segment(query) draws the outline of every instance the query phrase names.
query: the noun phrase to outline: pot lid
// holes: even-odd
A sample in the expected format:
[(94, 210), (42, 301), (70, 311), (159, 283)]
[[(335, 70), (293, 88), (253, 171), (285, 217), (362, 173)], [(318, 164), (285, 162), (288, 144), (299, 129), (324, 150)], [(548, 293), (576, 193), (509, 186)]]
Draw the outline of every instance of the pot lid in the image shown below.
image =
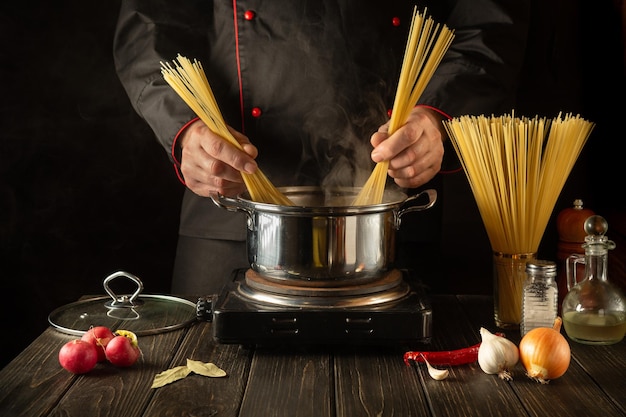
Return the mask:
[[(82, 300), (62, 306), (51, 312), (48, 318), (50, 324), (60, 331), (66, 333), (80, 336), (92, 327), (99, 326), (107, 326), (113, 331), (120, 329), (132, 331), (138, 336), (161, 333), (187, 326), (197, 320), (197, 308), (195, 304), (187, 300), (171, 296), (161, 295), (150, 295), (140, 294), (143, 289), (143, 284), (139, 278), (125, 271), (119, 271), (108, 276), (103, 283), (105, 290), (109, 295)], [(132, 295), (116, 295), (110, 288), (111, 281), (119, 278), (127, 278), (136, 284), (137, 288)]]

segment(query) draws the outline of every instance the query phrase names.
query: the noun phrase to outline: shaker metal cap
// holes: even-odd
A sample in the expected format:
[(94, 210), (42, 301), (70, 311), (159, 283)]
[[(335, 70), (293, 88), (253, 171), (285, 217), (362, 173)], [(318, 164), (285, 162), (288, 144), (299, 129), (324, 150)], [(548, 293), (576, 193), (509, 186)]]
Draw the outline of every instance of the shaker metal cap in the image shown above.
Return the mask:
[(556, 270), (557, 266), (554, 261), (544, 260), (534, 260), (526, 263), (526, 273), (539, 273), (556, 275)]

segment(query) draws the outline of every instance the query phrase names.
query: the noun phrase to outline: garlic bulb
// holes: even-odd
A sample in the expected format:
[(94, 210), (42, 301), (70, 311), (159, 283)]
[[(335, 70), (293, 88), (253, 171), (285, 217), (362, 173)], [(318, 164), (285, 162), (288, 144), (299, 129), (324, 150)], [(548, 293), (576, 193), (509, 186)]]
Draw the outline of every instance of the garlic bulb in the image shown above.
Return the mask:
[(478, 353), (478, 361), (479, 365), (484, 372), (488, 374), (497, 374), (501, 379), (512, 380), (510, 369), (514, 367), (519, 360), (519, 351), (517, 346), (511, 341), (503, 337), (495, 335), (481, 327), (480, 332), (482, 340)]

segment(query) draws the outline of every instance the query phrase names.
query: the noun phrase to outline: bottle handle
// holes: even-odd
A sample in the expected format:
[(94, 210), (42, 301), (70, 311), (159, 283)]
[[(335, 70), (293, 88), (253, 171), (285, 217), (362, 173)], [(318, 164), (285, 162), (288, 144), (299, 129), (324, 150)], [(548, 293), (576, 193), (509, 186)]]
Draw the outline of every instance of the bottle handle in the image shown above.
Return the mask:
[(566, 268), (567, 288), (569, 292), (578, 283), (577, 274), (577, 264), (585, 264), (585, 259), (584, 255), (576, 254), (572, 254), (567, 258), (566, 263)]

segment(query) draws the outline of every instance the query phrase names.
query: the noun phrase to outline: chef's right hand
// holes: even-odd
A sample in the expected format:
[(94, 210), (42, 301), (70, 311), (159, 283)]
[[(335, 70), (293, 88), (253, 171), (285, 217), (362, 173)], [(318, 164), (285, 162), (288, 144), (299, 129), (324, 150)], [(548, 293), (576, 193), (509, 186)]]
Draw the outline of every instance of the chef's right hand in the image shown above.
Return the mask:
[(178, 142), (181, 149), (181, 165), (180, 169), (188, 188), (198, 195), (207, 197), (216, 193), (229, 197), (234, 197), (246, 190), (241, 174), (242, 171), (252, 175), (258, 168), (255, 159), (258, 153), (257, 149), (245, 135), (228, 127), (233, 135), (242, 146), (244, 151), (237, 148), (225, 139), (211, 131), (202, 121), (198, 120), (186, 128)]

